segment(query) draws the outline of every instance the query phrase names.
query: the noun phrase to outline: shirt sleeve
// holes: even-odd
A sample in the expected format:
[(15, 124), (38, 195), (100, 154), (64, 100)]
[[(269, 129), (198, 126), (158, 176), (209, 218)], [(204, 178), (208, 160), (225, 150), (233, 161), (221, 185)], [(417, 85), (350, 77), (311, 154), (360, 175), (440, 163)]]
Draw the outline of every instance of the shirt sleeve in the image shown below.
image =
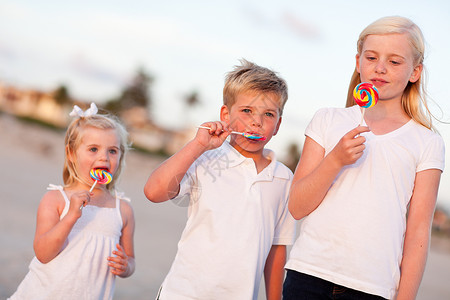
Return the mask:
[(291, 245), (294, 243), (296, 234), (296, 221), (289, 212), (287, 208), (286, 206), (286, 208), (281, 219), (276, 229), (276, 234), (274, 237), (273, 241), (273, 245)]
[(445, 147), (444, 142), (441, 136), (435, 133), (430, 141), (427, 142), (419, 163), (417, 167), (416, 172), (418, 172), (429, 169), (438, 169), (442, 171), (444, 170), (445, 162)]
[(286, 188), (284, 194), (284, 201), (280, 201), (280, 207), (281, 215), (275, 228), (275, 232), (273, 241), (273, 245), (291, 245), (294, 243), (296, 236), (296, 227), (297, 221), (293, 218), (288, 209), (288, 199), (289, 191), (293, 176), (292, 172), (288, 182), (286, 185)]
[(325, 149), (324, 140), (324, 134), (326, 134), (327, 130), (327, 125), (326, 119), (329, 114), (327, 108), (322, 108), (316, 112), (314, 116), (308, 125), (305, 131), (305, 135), (311, 138), (321, 146)]
[(196, 183), (197, 182), (195, 174), (196, 174), (197, 163), (195, 162), (194, 162), (183, 177), (179, 184), (179, 193), (172, 199), (177, 199), (191, 194)]

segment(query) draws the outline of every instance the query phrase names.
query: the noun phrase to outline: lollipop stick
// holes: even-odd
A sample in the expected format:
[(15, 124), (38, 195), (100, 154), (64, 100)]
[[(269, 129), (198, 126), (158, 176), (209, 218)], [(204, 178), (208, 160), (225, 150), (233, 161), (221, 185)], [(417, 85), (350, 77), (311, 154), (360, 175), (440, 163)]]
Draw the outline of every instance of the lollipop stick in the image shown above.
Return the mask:
[(202, 129), (206, 129), (211, 130), (211, 128), (209, 127), (201, 126), (197, 126), (197, 128)]
[(365, 110), (367, 109), (363, 107), (362, 109), (362, 113), (360, 125), (361, 127), (363, 125)]
[[(89, 191), (90, 194), (96, 185), (97, 181), (97, 180), (95, 180)], [(82, 204), (80, 207), (80, 210), (82, 210), (84, 206)]]
[[(247, 134), (243, 132), (232, 131), (229, 133), (234, 134), (245, 136)], [(253, 139), (260, 139), (265, 140), (265, 137), (259, 136), (250, 137)], [(211, 130), (211, 128), (203, 126), (197, 126), (197, 128), (202, 129), (206, 129)]]
[[(201, 126), (197, 126), (197, 128), (202, 129), (206, 129), (211, 130), (211, 128), (209, 127)], [(243, 135), (243, 133), (234, 131), (232, 131), (229, 133)]]
[[(89, 191), (89, 193), (91, 193), (95, 186), (97, 182), (97, 180), (95, 180)], [(81, 211), (84, 207), (84, 205), (81, 205), (80, 208)]]
[(89, 193), (91, 193), (95, 186), (98, 181), (96, 179), (94, 183), (92, 186), (89, 191)]

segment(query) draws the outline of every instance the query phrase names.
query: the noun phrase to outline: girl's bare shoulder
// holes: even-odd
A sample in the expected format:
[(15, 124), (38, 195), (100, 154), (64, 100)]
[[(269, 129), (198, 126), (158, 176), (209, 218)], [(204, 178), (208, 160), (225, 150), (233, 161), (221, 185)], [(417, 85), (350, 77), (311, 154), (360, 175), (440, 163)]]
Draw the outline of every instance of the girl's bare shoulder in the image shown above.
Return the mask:
[(120, 201), (120, 210), (124, 223), (124, 225), (129, 224), (130, 224), (131, 221), (133, 225), (134, 223), (134, 212), (132, 207), (130, 201), (122, 199)]
[(43, 209), (56, 208), (57, 210), (62, 212), (62, 209), (63, 211), (65, 205), (65, 201), (63, 196), (59, 190), (48, 190), (43, 196), (41, 200), (39, 205), (39, 209)]

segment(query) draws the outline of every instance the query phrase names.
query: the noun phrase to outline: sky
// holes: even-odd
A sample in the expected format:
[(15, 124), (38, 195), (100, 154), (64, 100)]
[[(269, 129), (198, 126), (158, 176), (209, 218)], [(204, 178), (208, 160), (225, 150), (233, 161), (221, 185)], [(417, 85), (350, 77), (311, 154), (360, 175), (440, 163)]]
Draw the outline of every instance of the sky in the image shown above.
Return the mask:
[[(269, 147), (275, 150), (280, 158), (286, 155), (287, 145), (291, 143), (302, 145), (304, 138), (304, 129), (316, 111), (323, 107), (344, 107), (348, 85), (355, 66), (356, 42), (359, 34), (366, 26), (380, 17), (398, 15), (410, 18), (422, 29), (427, 44), (425, 66), (427, 70), (428, 92), (432, 100), (431, 109), (436, 116), (445, 122), (450, 122), (450, 103), (448, 97), (450, 93), (450, 0), (418, 0), (343, 1), (321, 0), (312, 1), (292, 0), (267, 1), (263, 0), (191, 1), (114, 1), (62, 1), (0, 0), (0, 82), (26, 88), (52, 90), (62, 84), (68, 86), (71, 96), (84, 101), (101, 103), (118, 96), (121, 90), (132, 78), (138, 69), (142, 69), (154, 78), (150, 93), (153, 101), (151, 116), (159, 125), (173, 128), (194, 127), (203, 122), (218, 119), (225, 74), (243, 58), (274, 70), (288, 82), (290, 98), (286, 104), (280, 133), (270, 141)], [(450, 208), (450, 171), (446, 170), (442, 177), (438, 203)], [(201, 103), (197, 108), (186, 110), (183, 98), (194, 91), (198, 92)], [(450, 124), (435, 123), (450, 150)], [(449, 149), (445, 160), (450, 161)]]

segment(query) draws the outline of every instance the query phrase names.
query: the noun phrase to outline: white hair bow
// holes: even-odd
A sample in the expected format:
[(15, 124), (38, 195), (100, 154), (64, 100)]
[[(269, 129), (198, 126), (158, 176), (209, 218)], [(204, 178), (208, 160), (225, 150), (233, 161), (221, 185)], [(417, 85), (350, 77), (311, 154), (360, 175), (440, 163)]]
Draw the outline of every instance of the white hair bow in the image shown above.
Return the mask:
[(91, 104), (90, 108), (83, 112), (83, 111), (81, 108), (76, 105), (74, 107), (72, 111), (69, 115), (69, 116), (73, 117), (77, 116), (82, 117), (86, 117), (96, 115), (98, 111), (98, 109), (95, 103), (91, 103)]

